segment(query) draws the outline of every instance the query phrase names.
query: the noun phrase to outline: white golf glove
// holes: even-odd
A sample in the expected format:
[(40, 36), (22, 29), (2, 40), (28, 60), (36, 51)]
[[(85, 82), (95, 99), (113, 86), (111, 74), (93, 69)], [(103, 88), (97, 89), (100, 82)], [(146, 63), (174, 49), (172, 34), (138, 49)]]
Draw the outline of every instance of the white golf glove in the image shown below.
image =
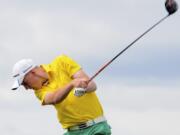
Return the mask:
[(74, 95), (78, 97), (79, 97), (83, 96), (86, 92), (86, 89), (82, 88), (75, 88), (74, 91)]

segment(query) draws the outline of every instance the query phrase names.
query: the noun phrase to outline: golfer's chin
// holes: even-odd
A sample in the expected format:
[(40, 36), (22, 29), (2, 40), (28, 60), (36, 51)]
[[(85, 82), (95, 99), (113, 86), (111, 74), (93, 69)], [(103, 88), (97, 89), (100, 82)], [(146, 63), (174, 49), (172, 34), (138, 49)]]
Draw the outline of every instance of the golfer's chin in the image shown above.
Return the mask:
[(42, 89), (43, 87), (48, 85), (49, 84), (48, 79), (43, 79), (41, 80), (37, 80), (36, 83), (32, 84), (31, 87), (32, 88), (34, 89), (32, 90), (36, 90), (34, 91)]
[(33, 89), (35, 91), (42, 89), (43, 85), (41, 83), (40, 85), (34, 86)]
[(34, 86), (34, 90), (39, 90), (43, 88), (43, 87), (48, 85), (48, 80), (44, 81), (43, 81), (38, 84), (39, 85)]

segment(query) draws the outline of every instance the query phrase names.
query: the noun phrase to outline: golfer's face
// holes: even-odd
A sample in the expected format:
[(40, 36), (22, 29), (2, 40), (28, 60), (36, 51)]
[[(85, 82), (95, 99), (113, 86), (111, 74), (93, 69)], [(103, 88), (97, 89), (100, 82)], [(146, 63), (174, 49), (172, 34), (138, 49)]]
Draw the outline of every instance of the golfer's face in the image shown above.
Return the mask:
[(23, 81), (26, 88), (31, 88), (35, 90), (41, 89), (45, 80), (47, 80), (46, 74), (45, 72), (41, 70), (37, 67), (38, 68), (35, 68), (32, 70), (25, 76), (24, 81)]

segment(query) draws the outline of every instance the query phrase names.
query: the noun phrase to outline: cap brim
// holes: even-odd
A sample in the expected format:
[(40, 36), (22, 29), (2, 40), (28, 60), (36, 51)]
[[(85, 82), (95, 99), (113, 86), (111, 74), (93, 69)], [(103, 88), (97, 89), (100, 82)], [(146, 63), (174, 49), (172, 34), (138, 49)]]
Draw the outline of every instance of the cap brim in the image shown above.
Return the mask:
[(11, 89), (12, 90), (17, 90), (20, 86), (19, 82), (16, 80), (15, 81)]

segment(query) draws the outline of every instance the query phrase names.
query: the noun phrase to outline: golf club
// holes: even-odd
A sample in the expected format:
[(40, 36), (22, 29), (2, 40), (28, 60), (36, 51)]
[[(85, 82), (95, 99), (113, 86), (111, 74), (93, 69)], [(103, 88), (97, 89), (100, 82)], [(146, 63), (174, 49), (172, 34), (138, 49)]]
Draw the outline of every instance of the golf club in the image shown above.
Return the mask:
[[(114, 57), (103, 66), (89, 79), (88, 83), (90, 82), (96, 77), (108, 66), (116, 59), (128, 49), (135, 43), (150, 31), (155, 27), (166, 19), (171, 15), (175, 13), (178, 9), (178, 3), (177, 5), (176, 1), (172, 0), (166, 0), (165, 3), (166, 10), (168, 11), (168, 15), (167, 15), (161, 19), (156, 23), (148, 29), (142, 34), (132, 42), (125, 48), (121, 51)], [(86, 91), (82, 88), (75, 88), (74, 93), (74, 95), (79, 97), (83, 95), (85, 92)]]
[(178, 3), (177, 5), (176, 1), (172, 0), (166, 0), (165, 5), (167, 12), (168, 10), (168, 15), (167, 15), (164, 17), (159, 21), (147, 30), (137, 38), (125, 48), (114, 57), (103, 66), (89, 79), (89, 83), (91, 81), (108, 66), (117, 58), (122, 54), (128, 49), (135, 43), (140, 39), (146, 34), (159, 24), (171, 15), (175, 13), (178, 9)]

